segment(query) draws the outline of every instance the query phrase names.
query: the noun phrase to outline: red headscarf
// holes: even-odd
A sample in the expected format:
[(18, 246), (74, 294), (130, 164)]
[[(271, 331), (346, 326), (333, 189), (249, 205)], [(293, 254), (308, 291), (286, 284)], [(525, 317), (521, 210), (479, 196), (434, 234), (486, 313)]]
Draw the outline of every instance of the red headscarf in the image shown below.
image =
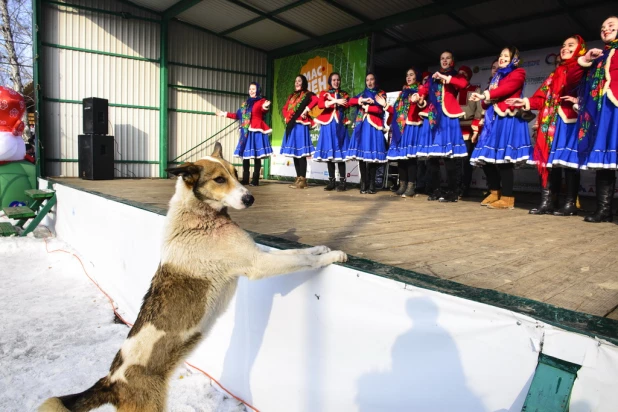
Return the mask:
[(577, 66), (577, 59), (586, 53), (586, 46), (582, 36), (576, 35), (568, 38), (574, 38), (579, 42), (571, 58), (561, 62), (559, 66), (550, 74), (541, 86), (540, 90), (544, 92), (546, 97), (544, 104), (539, 113), (536, 144), (534, 149), (533, 158), (537, 163), (537, 167), (543, 183), (543, 187), (546, 187), (548, 176), (547, 163), (552, 144), (558, 117), (558, 113), (561, 101), (560, 97), (570, 91), (564, 89), (567, 85), (567, 72)]

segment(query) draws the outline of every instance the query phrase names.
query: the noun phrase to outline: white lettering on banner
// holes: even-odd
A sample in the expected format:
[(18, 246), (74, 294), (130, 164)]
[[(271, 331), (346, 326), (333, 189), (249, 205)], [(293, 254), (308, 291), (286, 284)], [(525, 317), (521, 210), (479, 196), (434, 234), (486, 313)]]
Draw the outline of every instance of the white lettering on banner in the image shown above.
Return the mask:
[(319, 90), (323, 90), (327, 89), (327, 80), (326, 76), (322, 76), (318, 79), (319, 89)]

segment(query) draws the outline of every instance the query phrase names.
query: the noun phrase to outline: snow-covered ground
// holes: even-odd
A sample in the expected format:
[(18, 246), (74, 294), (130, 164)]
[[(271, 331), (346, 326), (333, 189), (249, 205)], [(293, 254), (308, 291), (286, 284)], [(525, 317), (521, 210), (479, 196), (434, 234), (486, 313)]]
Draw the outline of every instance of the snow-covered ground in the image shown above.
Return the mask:
[[(114, 317), (109, 301), (86, 276), (79, 261), (69, 253), (47, 253), (44, 238), (36, 238), (32, 234), (23, 238), (0, 238), (0, 412), (34, 411), (42, 401), (51, 396), (60, 396), (85, 390), (106, 374), (113, 358), (128, 333), (128, 327), (114, 322)], [(181, 366), (173, 376), (170, 387), (168, 405), (169, 411), (183, 412), (198, 411), (237, 412), (248, 410), (243, 404), (215, 388), (215, 383), (201, 373)], [(52, 237), (47, 237), (49, 251), (60, 249), (78, 254), (67, 244)], [(37, 229), (37, 236), (51, 236), (48, 230), (42, 227)], [(104, 406), (96, 411), (114, 411), (112, 406)]]

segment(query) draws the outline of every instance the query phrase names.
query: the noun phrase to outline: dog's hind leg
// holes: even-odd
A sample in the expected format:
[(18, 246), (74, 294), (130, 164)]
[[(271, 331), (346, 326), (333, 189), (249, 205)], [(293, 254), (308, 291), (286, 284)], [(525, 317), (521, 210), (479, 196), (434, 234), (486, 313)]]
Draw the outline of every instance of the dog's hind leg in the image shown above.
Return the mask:
[(270, 249), (265, 247), (261, 245), (257, 245), (261, 250), (267, 253), (282, 255), (299, 255), (303, 254), (310, 255), (319, 255), (327, 253), (332, 250), (326, 246), (316, 246), (307, 248), (291, 249), (279, 250), (281, 249)]
[(307, 254), (282, 254), (263, 252), (258, 252), (252, 256), (252, 263), (248, 267), (240, 268), (240, 272), (243, 273), (252, 280), (265, 278), (283, 274), (306, 270), (314, 269), (326, 266), (332, 263), (347, 261), (347, 255), (341, 251), (331, 251), (326, 253), (317, 255)]

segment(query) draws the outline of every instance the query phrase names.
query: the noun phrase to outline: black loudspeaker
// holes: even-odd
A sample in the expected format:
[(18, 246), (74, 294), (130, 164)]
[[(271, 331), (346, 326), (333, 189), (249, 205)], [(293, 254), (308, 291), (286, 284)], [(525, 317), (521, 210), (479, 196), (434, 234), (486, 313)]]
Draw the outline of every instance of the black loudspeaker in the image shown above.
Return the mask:
[(91, 134), (89, 135), (78, 135), (78, 141), (79, 163), (79, 178), (91, 180), (109, 180), (114, 178), (114, 136)]
[(83, 99), (83, 130), (84, 134), (95, 134), (106, 135), (108, 132), (108, 100), (104, 99), (91, 97)]

